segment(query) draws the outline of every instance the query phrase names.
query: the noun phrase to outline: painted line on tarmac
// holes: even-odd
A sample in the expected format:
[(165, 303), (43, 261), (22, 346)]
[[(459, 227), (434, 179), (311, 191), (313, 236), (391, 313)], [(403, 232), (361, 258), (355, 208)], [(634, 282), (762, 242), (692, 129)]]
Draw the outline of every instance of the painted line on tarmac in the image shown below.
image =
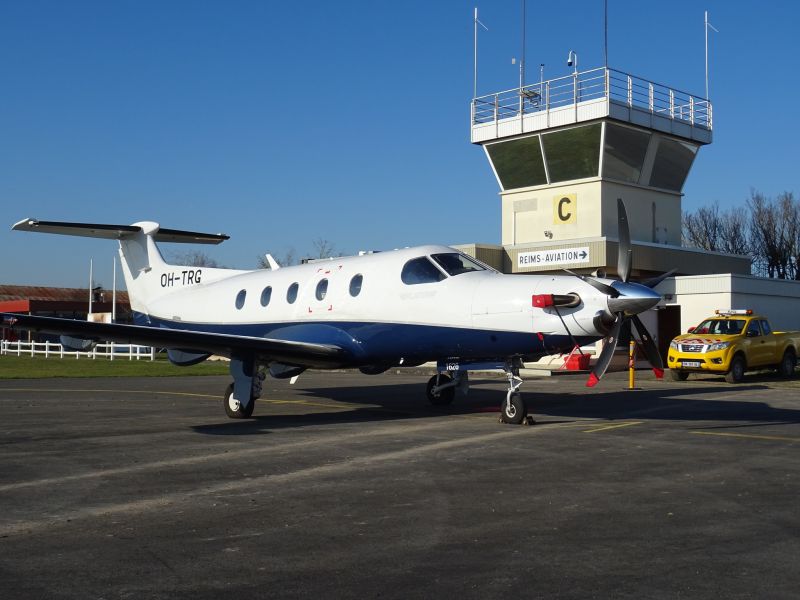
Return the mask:
[[(257, 401), (261, 404), (295, 404), (318, 407), (328, 408), (351, 409), (362, 407), (365, 405), (342, 402), (337, 404), (333, 404), (303, 400), (290, 400), (268, 399), (260, 399)], [(375, 409), (379, 409), (380, 407), (375, 406)]]
[(773, 441), (785, 441), (795, 443), (800, 443), (800, 437), (773, 436), (769, 435), (747, 434), (738, 433), (699, 431), (690, 431), (691, 434), (701, 435), (740, 438)]
[(628, 422), (610, 425), (603, 426), (585, 430), (581, 431), (584, 433), (591, 433), (621, 428), (631, 426), (638, 425), (644, 423), (643, 421), (634, 421), (632, 422)]
[[(369, 454), (337, 462), (304, 468), (280, 474), (272, 474), (225, 482), (214, 485), (201, 485), (193, 490), (186, 490), (133, 501), (77, 509), (58, 514), (45, 515), (40, 519), (21, 521), (0, 525), (0, 538), (16, 534), (31, 533), (42, 528), (50, 528), (88, 518), (107, 517), (111, 515), (153, 512), (160, 515), (164, 509), (176, 508), (198, 497), (210, 497), (251, 490), (257, 493), (264, 493), (267, 486), (283, 487), (288, 483), (340, 474), (367, 468), (375, 464), (402, 461), (418, 456), (473, 445), (476, 452), (482, 452), (485, 443), (547, 430), (524, 427), (520, 427), (492, 433), (435, 442), (377, 454)], [(228, 460), (235, 453), (227, 453), (222, 457)], [(393, 435), (397, 435), (402, 428), (393, 428)], [(341, 441), (341, 434), (331, 437)]]

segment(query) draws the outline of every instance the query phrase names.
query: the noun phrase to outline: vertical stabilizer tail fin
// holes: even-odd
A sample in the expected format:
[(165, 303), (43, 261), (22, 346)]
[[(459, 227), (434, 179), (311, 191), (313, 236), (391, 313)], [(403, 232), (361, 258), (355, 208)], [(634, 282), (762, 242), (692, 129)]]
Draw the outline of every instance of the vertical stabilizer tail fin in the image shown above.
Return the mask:
[(158, 223), (146, 221), (127, 225), (99, 224), (49, 221), (42, 221), (34, 219), (23, 219), (12, 226), (12, 230), (118, 240), (120, 248), (119, 253), (133, 311), (146, 312), (148, 303), (155, 297), (165, 292), (159, 282), (162, 274), (169, 268), (155, 243), (160, 241), (173, 243), (218, 244), (230, 238), (223, 234), (210, 234), (171, 229), (161, 228)]

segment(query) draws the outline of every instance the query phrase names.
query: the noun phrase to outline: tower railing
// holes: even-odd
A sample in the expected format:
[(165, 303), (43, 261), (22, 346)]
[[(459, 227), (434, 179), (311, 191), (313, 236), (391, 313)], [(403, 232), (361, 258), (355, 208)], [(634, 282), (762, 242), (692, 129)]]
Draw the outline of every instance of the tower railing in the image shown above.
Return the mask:
[(532, 114), (601, 99), (639, 109), (660, 116), (710, 130), (712, 129), (712, 106), (709, 100), (614, 69), (598, 68), (557, 78), (474, 98), (471, 105), (472, 125), (484, 125)]

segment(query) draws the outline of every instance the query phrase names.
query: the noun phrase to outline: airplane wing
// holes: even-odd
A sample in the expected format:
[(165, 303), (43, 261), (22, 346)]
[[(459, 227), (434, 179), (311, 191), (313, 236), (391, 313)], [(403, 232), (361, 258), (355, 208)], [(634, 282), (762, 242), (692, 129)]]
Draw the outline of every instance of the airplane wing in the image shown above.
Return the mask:
[(289, 365), (316, 368), (335, 368), (346, 365), (350, 354), (347, 350), (336, 345), (291, 341), (276, 339), (134, 325), (99, 323), (70, 319), (35, 316), (12, 313), (0, 313), (0, 326), (32, 331), (75, 336), (84, 339), (146, 345), (228, 356), (243, 353), (254, 354), (264, 361), (275, 361)]

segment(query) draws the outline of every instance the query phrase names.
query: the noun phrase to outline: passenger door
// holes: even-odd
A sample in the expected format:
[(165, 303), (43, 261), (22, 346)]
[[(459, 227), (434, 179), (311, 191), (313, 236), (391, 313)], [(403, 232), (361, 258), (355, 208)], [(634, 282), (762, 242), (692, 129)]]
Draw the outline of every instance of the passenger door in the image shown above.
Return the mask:
[(778, 356), (777, 337), (773, 334), (770, 326), (767, 320), (761, 319), (760, 323), (763, 342), (762, 345), (764, 349), (764, 356), (765, 364), (770, 365), (774, 365), (778, 363), (781, 357), (782, 356)]
[(747, 359), (748, 367), (758, 367), (769, 363), (770, 357), (765, 338), (762, 334), (758, 319), (751, 319), (747, 326), (746, 333), (749, 349)]

